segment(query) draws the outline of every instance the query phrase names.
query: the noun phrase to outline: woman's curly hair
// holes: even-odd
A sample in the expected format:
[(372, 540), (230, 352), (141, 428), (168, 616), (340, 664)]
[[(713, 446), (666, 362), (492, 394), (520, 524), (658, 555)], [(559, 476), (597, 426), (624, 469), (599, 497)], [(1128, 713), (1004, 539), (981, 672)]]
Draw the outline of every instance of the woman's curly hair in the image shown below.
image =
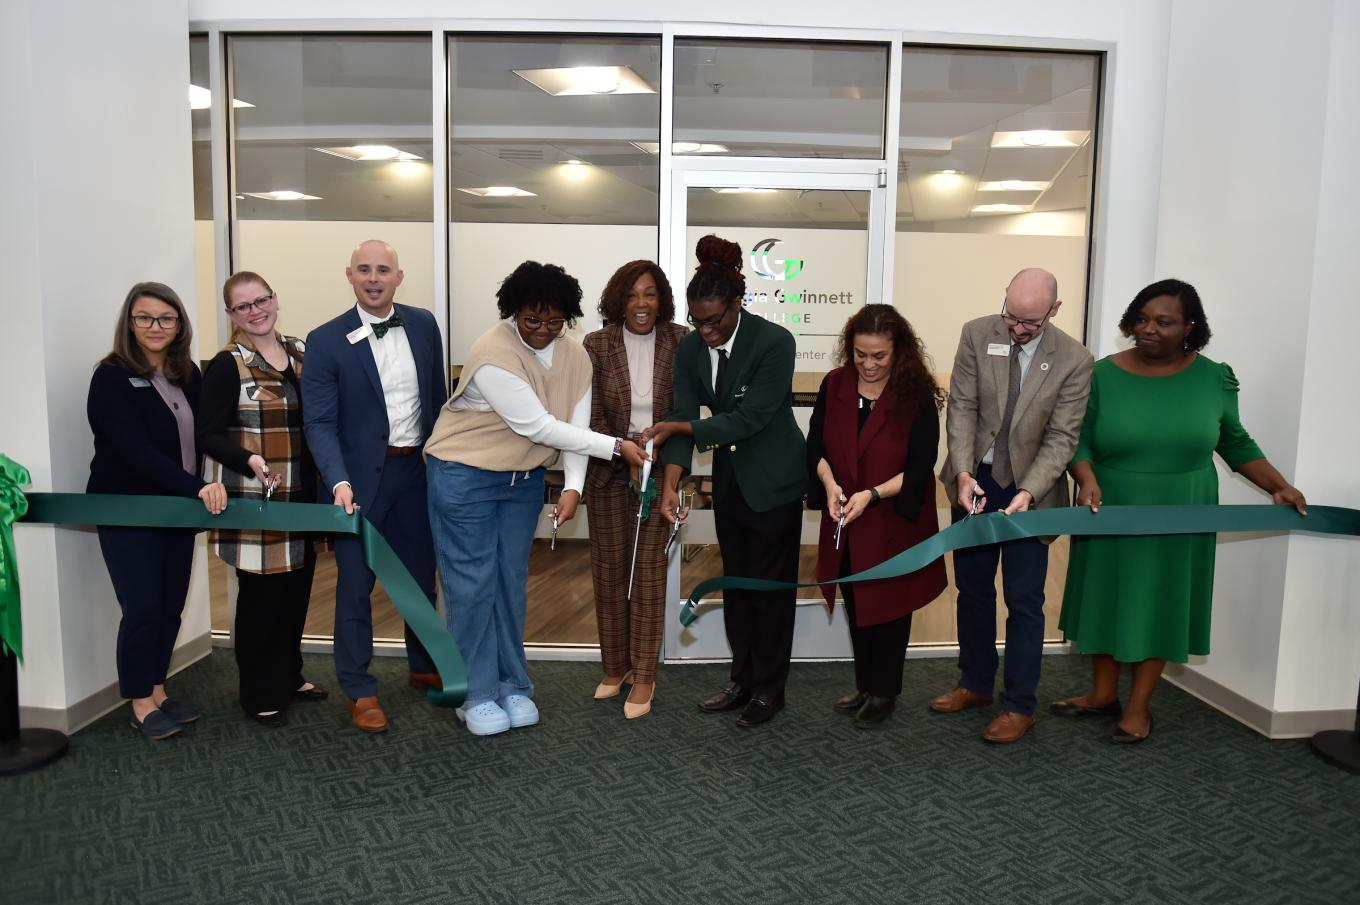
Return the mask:
[(551, 307), (561, 311), (569, 329), (583, 313), (581, 305), (582, 291), (578, 281), (558, 265), (525, 261), (503, 280), (496, 294), (498, 310), (502, 319), (512, 319), (521, 310), (541, 311)]
[(938, 412), (943, 406), (945, 395), (933, 376), (933, 364), (921, 341), (909, 323), (893, 306), (886, 304), (866, 304), (848, 319), (836, 343), (833, 360), (839, 365), (853, 365), (853, 346), (856, 335), (887, 335), (892, 343), (891, 373), (889, 377), (889, 386), (899, 400), (930, 398)]
[(606, 285), (601, 295), (598, 310), (606, 324), (620, 323), (624, 320), (628, 296), (636, 282), (645, 274), (650, 274), (656, 283), (659, 307), (656, 321), (667, 324), (675, 319), (675, 308), (672, 288), (662, 268), (654, 262), (647, 260), (635, 260), (624, 265), (615, 272)]

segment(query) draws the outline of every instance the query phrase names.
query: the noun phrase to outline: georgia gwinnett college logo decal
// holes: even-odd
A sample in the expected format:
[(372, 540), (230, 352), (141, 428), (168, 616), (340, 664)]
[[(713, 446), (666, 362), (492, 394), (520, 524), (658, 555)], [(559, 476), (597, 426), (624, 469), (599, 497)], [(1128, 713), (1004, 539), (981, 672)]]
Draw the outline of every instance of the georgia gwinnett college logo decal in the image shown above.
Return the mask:
[(756, 243), (752, 249), (750, 256), (751, 267), (756, 274), (765, 280), (782, 281), (791, 281), (798, 277), (803, 268), (803, 259), (775, 259), (772, 267), (770, 254), (780, 240), (772, 238), (765, 238)]

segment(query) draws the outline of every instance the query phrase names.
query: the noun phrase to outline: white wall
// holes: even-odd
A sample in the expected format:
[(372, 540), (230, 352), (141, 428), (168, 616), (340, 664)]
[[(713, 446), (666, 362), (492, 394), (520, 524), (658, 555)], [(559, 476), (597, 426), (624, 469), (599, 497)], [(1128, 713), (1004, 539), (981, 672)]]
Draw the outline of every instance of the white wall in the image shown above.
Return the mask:
[[(114, 318), (128, 287), (138, 280), (158, 279), (182, 291), (191, 310), (196, 304), (189, 118), (183, 96), (188, 75), (185, 2), (115, 5), (87, 0), (57, 4), (18, 0), (3, 5), (3, 23), (10, 47), (0, 65), (8, 137), (3, 144), (1, 224), (13, 275), (22, 274), (23, 289), (6, 294), (7, 323), (24, 325), (8, 333), (2, 365), (12, 391), (1, 398), (6, 450), (34, 472), (34, 490), (84, 490), (92, 446), (84, 403), (93, 366), (110, 348)], [(26, 666), (21, 676), (21, 704), (65, 709), (115, 682), (114, 645), (119, 611), (92, 531), (22, 526), (17, 531), (26, 627)], [(200, 581), (191, 595), (180, 640), (200, 638), (208, 632), (207, 598)], [(91, 135), (99, 136), (97, 153), (91, 153)]]
[[(1273, 463), (1314, 501), (1356, 505), (1358, 493), (1351, 453), (1358, 439), (1352, 419), (1338, 426), (1337, 389), (1357, 387), (1355, 357), (1344, 344), (1355, 307), (1344, 300), (1355, 289), (1355, 232), (1348, 203), (1357, 200), (1351, 154), (1355, 112), (1360, 106), (1354, 62), (1332, 59), (1351, 52), (1343, 37), (1356, 38), (1354, 7), (1317, 0), (1294, 4), (1283, 17), (1276, 6), (1203, 1), (1173, 4), (1156, 269), (1149, 277), (1177, 276), (1197, 284), (1215, 335), (1206, 354), (1232, 364), (1242, 384), (1242, 419)], [(1344, 541), (1276, 537), (1219, 542), (1211, 656), (1191, 669), (1268, 709), (1320, 710), (1352, 706), (1360, 670), (1353, 589), (1344, 579), (1355, 574)], [(1224, 503), (1262, 502), (1259, 491), (1224, 473)], [(1261, 60), (1287, 61), (1280, 65), (1258, 65)], [(1261, 188), (1268, 175), (1275, 188)]]

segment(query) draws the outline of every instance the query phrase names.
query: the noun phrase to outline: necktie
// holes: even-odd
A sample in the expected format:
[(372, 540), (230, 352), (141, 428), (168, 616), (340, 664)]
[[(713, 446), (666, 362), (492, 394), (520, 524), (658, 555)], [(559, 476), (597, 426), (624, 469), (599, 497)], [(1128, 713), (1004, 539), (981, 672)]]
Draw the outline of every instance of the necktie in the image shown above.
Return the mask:
[(728, 354), (726, 350), (720, 348), (716, 350), (718, 356), (718, 360), (716, 376), (714, 383), (714, 391), (715, 397), (719, 396), (724, 379), (728, 360)]
[(373, 332), (376, 338), (382, 339), (390, 329), (403, 326), (403, 322), (399, 313), (395, 311), (387, 320), (372, 324)]
[(1018, 343), (1013, 343), (1009, 363), (1009, 373), (1006, 404), (1001, 425), (995, 439), (992, 467), (992, 477), (1003, 489), (1014, 483), (1015, 477), (1012, 471), (1008, 441), (1011, 423), (1019, 394), (1021, 379), (1020, 353), (1022, 346)]

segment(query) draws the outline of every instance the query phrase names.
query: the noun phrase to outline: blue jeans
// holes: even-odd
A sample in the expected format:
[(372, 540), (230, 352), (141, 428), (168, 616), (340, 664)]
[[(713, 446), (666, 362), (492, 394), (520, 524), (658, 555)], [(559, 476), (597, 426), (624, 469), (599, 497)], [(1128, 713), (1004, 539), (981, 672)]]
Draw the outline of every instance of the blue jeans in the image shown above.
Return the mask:
[[(1035, 537), (959, 550), (954, 553), (955, 581), (958, 592), (956, 612), (960, 654), (961, 686), (976, 693), (993, 694), (998, 663), (996, 643), (996, 569), (1000, 561), (1005, 602), (1007, 606), (1004, 683), (1001, 709), (1025, 715), (1033, 714), (1037, 705), (1036, 690), (1041, 668), (1044, 627), (1043, 600), (1048, 561), (1048, 547)], [(993, 512), (1007, 507), (1018, 491), (1014, 484), (1002, 489), (992, 477), (990, 466), (980, 465), (976, 477), (987, 498), (986, 512)], [(966, 514), (954, 505), (953, 521), (958, 523)]]
[(449, 629), (457, 643), (468, 673), (467, 708), (516, 694), (533, 697), (523, 644), (527, 596), (528, 564), (535, 526), (544, 501), (543, 469), (526, 472), (489, 471), (430, 457), (426, 463), (429, 494), (429, 512), (444, 595)]

